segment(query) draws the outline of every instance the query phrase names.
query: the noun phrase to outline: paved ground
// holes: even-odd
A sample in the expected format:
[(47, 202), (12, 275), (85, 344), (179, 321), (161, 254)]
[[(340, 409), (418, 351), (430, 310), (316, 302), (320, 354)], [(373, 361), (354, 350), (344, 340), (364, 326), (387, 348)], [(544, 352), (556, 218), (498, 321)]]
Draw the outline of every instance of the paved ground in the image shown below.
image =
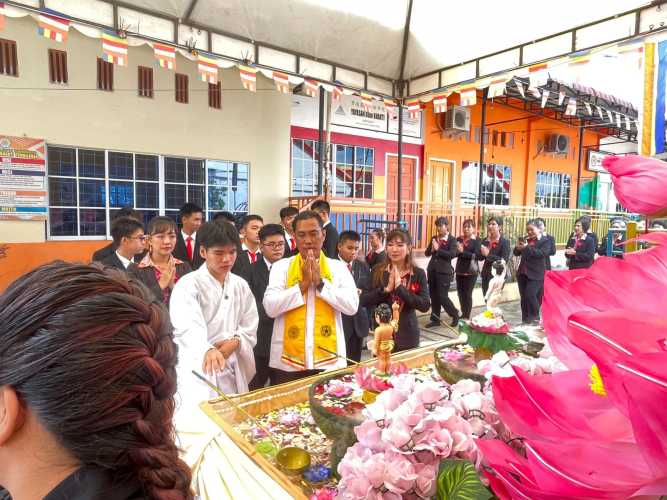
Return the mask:
[[(425, 328), (425, 324), (429, 322), (429, 312), (418, 316), (419, 323), (421, 328), (421, 336), (420, 347), (427, 346), (445, 340), (452, 339), (458, 337), (458, 331), (448, 326), (449, 317), (443, 313), (442, 317), (443, 323), (441, 326), (434, 328)], [(515, 326), (521, 324), (521, 314), (519, 301), (504, 302), (500, 306), (504, 313), (506, 321), (510, 323), (510, 325)], [(362, 352), (362, 360), (370, 359), (370, 353), (367, 349)], [(484, 310), (484, 307), (475, 307), (473, 310), (473, 316)]]

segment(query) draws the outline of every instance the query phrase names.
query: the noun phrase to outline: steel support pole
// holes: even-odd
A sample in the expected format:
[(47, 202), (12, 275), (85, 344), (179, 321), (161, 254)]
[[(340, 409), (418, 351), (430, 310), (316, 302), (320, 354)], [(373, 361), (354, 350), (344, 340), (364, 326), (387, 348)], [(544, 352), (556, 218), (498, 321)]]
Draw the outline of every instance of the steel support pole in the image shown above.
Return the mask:
[(398, 112), (398, 149), (397, 182), (397, 221), (400, 223), (402, 215), (402, 166), (402, 160), (403, 152), (402, 154), (403, 138), (403, 105), (399, 103)]
[(325, 156), (324, 131), (324, 115), (325, 95), (325, 91), (321, 86), (319, 89), (319, 112), (318, 135), (318, 169), (317, 190), (317, 194), (321, 196), (323, 194), (324, 178), (324, 164)]
[(480, 151), (478, 168), (479, 166), (478, 189), (478, 204), (481, 210), (482, 200), (483, 168), (484, 159), (485, 139), (486, 113), (486, 108), (488, 93), (488, 88), (482, 90), (482, 107), (481, 114), (480, 137)]

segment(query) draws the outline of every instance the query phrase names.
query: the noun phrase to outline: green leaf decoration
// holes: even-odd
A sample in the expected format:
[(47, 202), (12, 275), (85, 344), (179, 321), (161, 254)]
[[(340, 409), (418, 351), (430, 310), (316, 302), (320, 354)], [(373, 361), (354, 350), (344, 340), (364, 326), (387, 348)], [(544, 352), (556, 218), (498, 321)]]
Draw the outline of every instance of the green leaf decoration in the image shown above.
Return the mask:
[(477, 472), (471, 462), (466, 460), (450, 459), (446, 459), (440, 462), (437, 484), (437, 500), (488, 500), (494, 497), (483, 484), (480, 480)]
[(459, 330), (467, 334), (467, 343), (474, 348), (485, 348), (495, 354), (500, 351), (509, 351), (518, 349), (521, 343), (512, 336), (505, 334), (489, 334), (477, 331), (472, 328), (466, 322), (459, 325)]

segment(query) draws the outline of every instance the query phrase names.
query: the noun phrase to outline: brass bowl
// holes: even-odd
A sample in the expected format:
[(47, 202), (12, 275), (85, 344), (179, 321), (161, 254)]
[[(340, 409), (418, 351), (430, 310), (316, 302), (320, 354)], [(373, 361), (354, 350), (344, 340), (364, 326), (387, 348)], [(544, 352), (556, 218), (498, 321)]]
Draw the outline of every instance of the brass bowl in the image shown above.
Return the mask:
[(379, 392), (374, 391), (365, 389), (362, 395), (362, 401), (368, 405), (374, 403), (376, 399), (379, 394)]
[(280, 450), (276, 456), (276, 461), (281, 469), (288, 475), (299, 475), (311, 466), (311, 455), (305, 450), (298, 447), (285, 447)]

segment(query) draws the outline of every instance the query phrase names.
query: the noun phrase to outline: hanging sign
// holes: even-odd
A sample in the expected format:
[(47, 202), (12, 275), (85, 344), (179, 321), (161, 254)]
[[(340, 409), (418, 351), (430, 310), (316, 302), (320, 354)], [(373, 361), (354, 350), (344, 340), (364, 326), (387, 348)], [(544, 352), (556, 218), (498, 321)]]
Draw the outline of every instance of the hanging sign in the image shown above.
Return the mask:
[(387, 111), (383, 102), (379, 101), (372, 101), (371, 105), (363, 101), (361, 97), (353, 95), (343, 95), (337, 100), (333, 101), (332, 110), (332, 124), (343, 126), (372, 130), (383, 132), (387, 132)]
[(47, 210), (47, 192), (45, 158), (45, 141), (41, 139), (0, 135), (0, 220), (46, 220)]
[(593, 150), (589, 150), (588, 155), (588, 170), (595, 172), (606, 172), (606, 170), (602, 164), (603, 160), (609, 155), (601, 152)]
[[(422, 118), (423, 114), (421, 111), (417, 113), (416, 117), (412, 116), (404, 110), (403, 115), (403, 135), (417, 138), (421, 138), (422, 126)], [(394, 108), (388, 112), (388, 132), (391, 134), (398, 134), (398, 108)]]

